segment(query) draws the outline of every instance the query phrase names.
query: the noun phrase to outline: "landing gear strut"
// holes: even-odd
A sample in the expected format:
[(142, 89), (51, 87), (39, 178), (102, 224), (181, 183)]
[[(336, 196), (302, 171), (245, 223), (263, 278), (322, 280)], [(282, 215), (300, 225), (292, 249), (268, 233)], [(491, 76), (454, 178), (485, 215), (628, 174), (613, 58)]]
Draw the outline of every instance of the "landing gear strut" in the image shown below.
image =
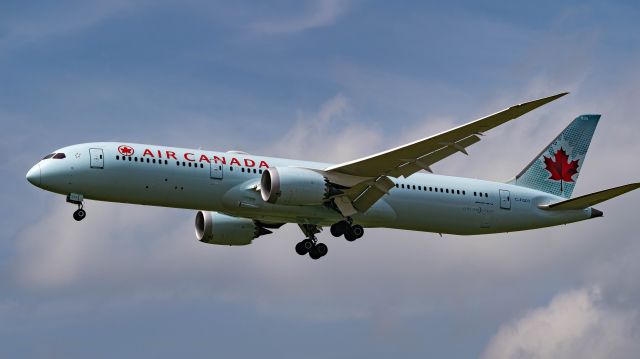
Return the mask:
[(349, 241), (353, 241), (360, 238), (364, 235), (364, 228), (360, 225), (353, 225), (350, 217), (346, 219), (341, 221), (334, 224), (330, 227), (331, 234), (335, 237), (339, 237), (344, 235), (345, 239)]
[(79, 194), (72, 194), (74, 193), (67, 195), (67, 202), (70, 203), (78, 205), (78, 209), (73, 213), (73, 217), (76, 221), (80, 221), (84, 219), (86, 216), (86, 212), (83, 208), (83, 196)]
[(323, 243), (318, 243), (315, 234), (319, 233), (320, 230), (317, 226), (309, 224), (301, 224), (300, 227), (303, 231), (308, 237), (302, 241), (296, 244), (295, 248), (296, 252), (300, 255), (304, 255), (309, 254), (310, 258), (316, 260), (326, 255), (328, 251), (328, 247)]

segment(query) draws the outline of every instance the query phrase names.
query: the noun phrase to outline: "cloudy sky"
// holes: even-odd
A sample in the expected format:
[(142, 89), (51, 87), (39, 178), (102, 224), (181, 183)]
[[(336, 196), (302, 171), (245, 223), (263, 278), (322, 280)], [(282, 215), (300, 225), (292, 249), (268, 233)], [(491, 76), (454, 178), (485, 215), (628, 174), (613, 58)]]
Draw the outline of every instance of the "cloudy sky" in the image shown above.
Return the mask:
[(572, 119), (583, 112), (604, 114), (574, 194), (578, 195), (640, 180), (639, 154), (640, 54), (639, 5), (630, 1), (451, 2), (447, 3), (327, 0), (258, 2), (252, 1), (105, 1), (3, 1), (0, 5), (0, 182), (0, 357), (46, 358), (175, 357), (329, 357), (566, 358), (585, 357), (634, 358), (640, 350), (640, 252), (637, 227), (639, 192), (600, 205), (604, 219), (523, 233), (470, 237), (369, 229), (364, 239), (351, 243), (321, 234), (331, 250), (327, 257), (315, 262), (295, 254), (292, 246), (303, 237), (294, 224), (241, 249), (198, 244), (193, 235), (194, 211), (87, 202), (88, 219), (76, 224), (63, 197), (32, 187), (23, 176), (45, 153), (70, 144), (106, 140), (225, 150), (335, 162), (352, 159), (444, 130), (520, 102), (565, 91), (572, 94), (492, 132), (466, 156), (455, 156), (433, 167), (438, 173), (504, 181), (519, 171)]

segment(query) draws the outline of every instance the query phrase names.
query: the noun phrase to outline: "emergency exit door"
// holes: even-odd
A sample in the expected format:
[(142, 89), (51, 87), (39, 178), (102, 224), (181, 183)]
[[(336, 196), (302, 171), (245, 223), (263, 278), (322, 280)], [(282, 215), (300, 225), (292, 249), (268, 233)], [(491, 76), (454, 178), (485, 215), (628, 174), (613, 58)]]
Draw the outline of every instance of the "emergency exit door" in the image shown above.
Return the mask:
[(97, 168), (101, 169), (104, 168), (104, 154), (102, 149), (96, 148), (91, 148), (89, 149), (90, 153), (90, 167), (93, 168)]
[(221, 180), (223, 177), (223, 165), (219, 163), (216, 163), (216, 161), (211, 161), (210, 164), (210, 177), (213, 179)]
[(505, 209), (509, 209), (511, 208), (510, 195), (510, 191), (506, 190), (501, 190), (499, 191), (500, 197), (500, 208)]

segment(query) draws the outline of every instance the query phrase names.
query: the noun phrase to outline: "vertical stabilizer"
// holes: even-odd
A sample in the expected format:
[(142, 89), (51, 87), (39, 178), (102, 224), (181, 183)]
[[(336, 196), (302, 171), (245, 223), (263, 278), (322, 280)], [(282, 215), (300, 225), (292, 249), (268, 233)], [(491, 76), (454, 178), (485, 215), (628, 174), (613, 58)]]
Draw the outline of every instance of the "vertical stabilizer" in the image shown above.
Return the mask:
[(542, 191), (566, 198), (570, 198), (580, 173), (593, 135), (601, 115), (589, 114), (591, 115), (582, 115), (573, 120), (569, 126), (556, 137), (553, 142), (549, 145), (521, 172), (509, 183)]

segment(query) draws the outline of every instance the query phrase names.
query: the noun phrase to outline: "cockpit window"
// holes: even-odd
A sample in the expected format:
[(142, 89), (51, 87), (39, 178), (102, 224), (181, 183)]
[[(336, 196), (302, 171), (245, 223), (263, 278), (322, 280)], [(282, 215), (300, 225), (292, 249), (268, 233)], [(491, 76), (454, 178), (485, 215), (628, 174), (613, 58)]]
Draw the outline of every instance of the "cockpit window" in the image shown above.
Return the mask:
[(64, 159), (66, 157), (64, 153), (56, 153), (53, 157), (53, 159)]
[(47, 155), (41, 160), (43, 160), (48, 159), (54, 156), (55, 154), (56, 153), (52, 153)]

